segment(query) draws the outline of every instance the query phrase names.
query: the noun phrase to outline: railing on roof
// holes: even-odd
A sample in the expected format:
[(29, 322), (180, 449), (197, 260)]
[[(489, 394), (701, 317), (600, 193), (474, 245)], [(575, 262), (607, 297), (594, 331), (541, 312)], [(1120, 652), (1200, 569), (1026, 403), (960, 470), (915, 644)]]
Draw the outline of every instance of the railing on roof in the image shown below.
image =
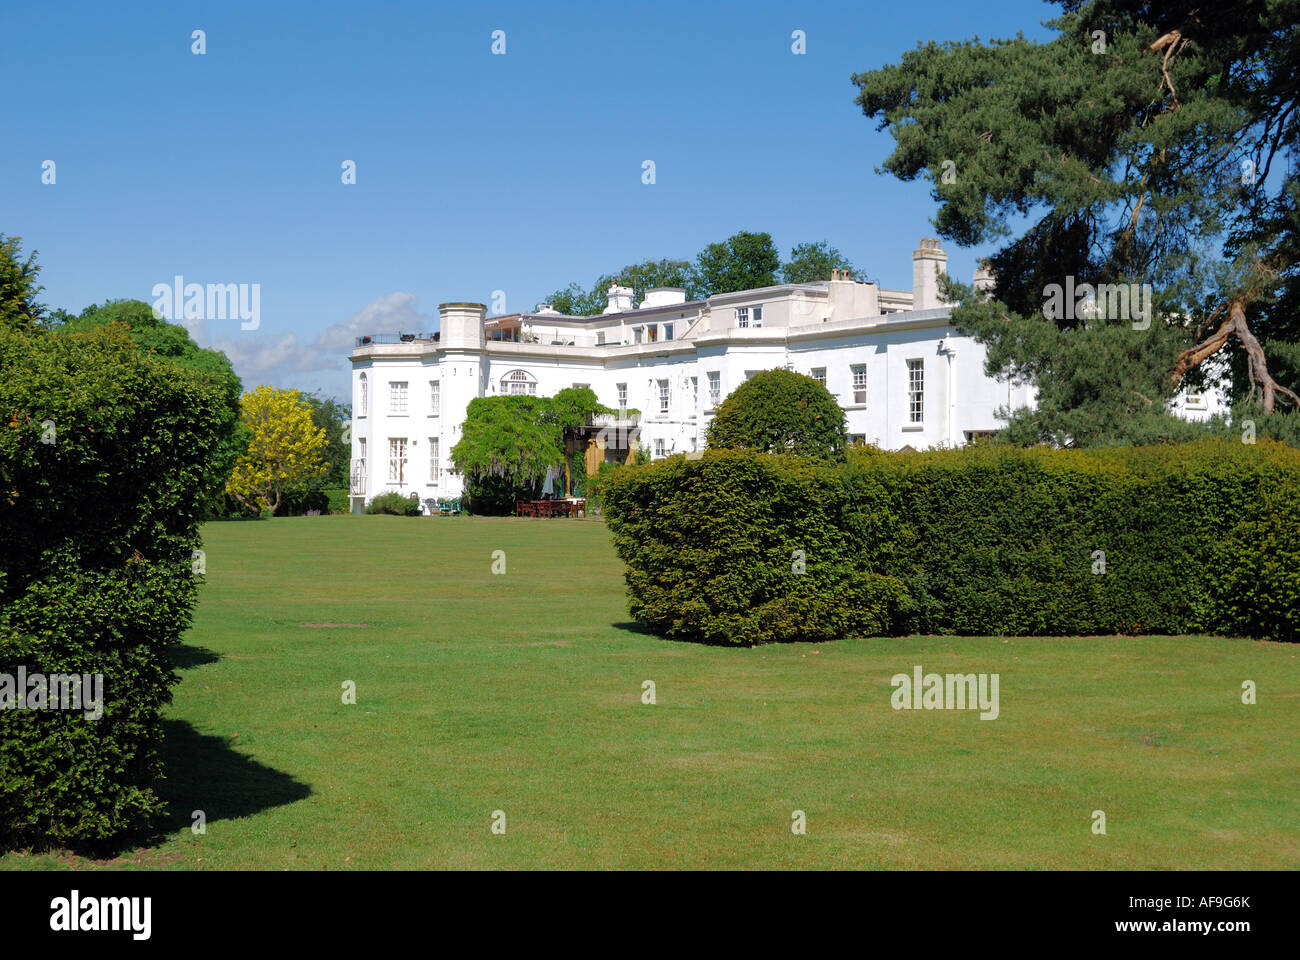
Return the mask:
[(437, 342), (440, 338), (440, 332), (431, 333), (403, 333), (366, 335), (355, 338), (355, 346), (359, 347), (377, 344), (388, 344), (407, 343), (420, 341), (429, 342)]

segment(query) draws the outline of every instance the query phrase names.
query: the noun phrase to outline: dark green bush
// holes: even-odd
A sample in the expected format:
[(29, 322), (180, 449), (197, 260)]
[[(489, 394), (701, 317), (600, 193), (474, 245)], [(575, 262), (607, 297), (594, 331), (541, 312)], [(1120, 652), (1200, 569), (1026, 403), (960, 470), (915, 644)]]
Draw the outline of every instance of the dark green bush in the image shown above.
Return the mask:
[(277, 511), (277, 516), (301, 516), (312, 510), (316, 510), (326, 514), (330, 509), (330, 500), (328, 492), (321, 486), (313, 486), (306, 488), (287, 490), (282, 494), (282, 499)]
[(221, 458), (228, 393), (220, 376), (144, 352), (119, 325), (102, 326), (77, 334), (12, 330), (0, 324), (0, 627), (0, 673), (102, 674), (105, 713), (97, 721), (67, 710), (0, 709), (0, 847), (75, 846), (148, 831), (164, 810), (154, 788), (161, 772), (162, 710), (175, 679), (168, 655), (189, 622), (197, 586), (198, 525), (204, 503), (223, 479), (211, 465)]
[[(854, 632), (1058, 635), (1216, 631), (1263, 636), (1293, 637), (1300, 605), (1300, 582), (1294, 574), (1297, 530), (1295, 479), (1300, 473), (1300, 452), (1280, 444), (1204, 441), (1176, 446), (1069, 451), (984, 444), (963, 450), (900, 454), (853, 450), (845, 466), (742, 452), (709, 452), (697, 461), (674, 458), (612, 475), (604, 509), (627, 572), (632, 616), (666, 636), (742, 643), (841, 636)], [(791, 577), (789, 553), (805, 550), (807, 574)]]
[(1219, 632), (1264, 636), (1272, 639), (1294, 642), (1300, 639), (1300, 483), (1293, 479), (1265, 492), (1222, 542), (1216, 554), (1204, 618)]
[(847, 443), (844, 412), (837, 401), (821, 383), (806, 375), (783, 369), (759, 372), (736, 387), (722, 403), (708, 430), (707, 444), (710, 449), (743, 449), (843, 461)]
[(465, 475), (465, 504), (468, 512), (478, 515), (507, 516), (515, 514), (517, 500), (536, 500), (540, 496), (542, 481), (522, 481), (511, 475), (489, 474)]
[[(750, 644), (797, 639), (821, 640), (861, 632), (879, 633), (888, 630), (904, 595), (901, 584), (864, 566), (855, 537), (874, 543), (890, 523), (887, 513), (850, 506), (844, 471), (824, 462), (740, 451), (715, 451), (695, 461), (676, 456), (646, 466), (618, 468), (610, 473), (604, 505), (619, 556), (626, 562), (632, 616), (664, 636), (718, 643)], [(883, 493), (869, 490), (869, 478), (854, 477), (859, 493), (883, 503)]]
[(400, 516), (422, 516), (420, 501), (416, 498), (408, 497), (396, 492), (390, 492), (375, 496), (364, 509), (365, 514), (386, 514)]
[(350, 510), (349, 488), (326, 488), (324, 491), (326, 495), (328, 512), (332, 514), (347, 514)]

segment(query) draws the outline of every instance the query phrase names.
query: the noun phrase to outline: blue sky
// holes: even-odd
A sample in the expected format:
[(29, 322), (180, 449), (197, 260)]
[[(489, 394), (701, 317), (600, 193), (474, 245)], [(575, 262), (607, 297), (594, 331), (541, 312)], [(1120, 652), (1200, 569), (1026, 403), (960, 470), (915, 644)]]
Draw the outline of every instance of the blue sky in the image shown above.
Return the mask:
[[(771, 2), (622, 4), (257, 3), (180, 0), (166, 4), (9, 4), (0, 36), (0, 59), (22, 112), (0, 152), (0, 231), (39, 251), (47, 305), (75, 310), (110, 297), (152, 300), (152, 288), (180, 274), (190, 283), (260, 283), (260, 326), (246, 332), (237, 320), (207, 320), (193, 328), (199, 341), (228, 351), (247, 388), (263, 382), (343, 394), (352, 335), (436, 327), (439, 301), (505, 298), (506, 312), (529, 309), (553, 290), (652, 257), (692, 258), (705, 245), (742, 229), (771, 232), (784, 257), (797, 242), (826, 239), (885, 287), (911, 287), (911, 253), (935, 211), (927, 183), (903, 183), (874, 172), (893, 144), (857, 108), (850, 74), (891, 62), (921, 41), (1048, 33), (1039, 24), (1059, 10), (1036, 0), (868, 4)], [(950, 272), (967, 279), (980, 252), (948, 246)], [(506, 55), (491, 54), (493, 30), (505, 30)], [(795, 29), (806, 31), (806, 55), (790, 51)], [(343, 161), (356, 163), (356, 185), (341, 184)], [(191, 53), (195, 29), (205, 30), (206, 54)], [(644, 160), (654, 160), (656, 183), (642, 184)], [(46, 160), (55, 161), (55, 184), (41, 183)]]

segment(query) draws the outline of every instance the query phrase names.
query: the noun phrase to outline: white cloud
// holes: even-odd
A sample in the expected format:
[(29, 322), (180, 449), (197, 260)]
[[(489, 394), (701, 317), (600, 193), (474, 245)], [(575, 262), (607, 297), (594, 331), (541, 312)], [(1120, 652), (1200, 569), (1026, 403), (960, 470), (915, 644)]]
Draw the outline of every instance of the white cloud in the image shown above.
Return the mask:
[(251, 331), (206, 342), (201, 324), (195, 324), (192, 333), (199, 344), (225, 353), (247, 389), (266, 382), (281, 388), (292, 387), (309, 391), (319, 389), (325, 394), (345, 399), (350, 395), (348, 357), (357, 336), (429, 330), (429, 318), (415, 310), (416, 294), (398, 291), (380, 297), (351, 316), (348, 320), (331, 325), (310, 342), (301, 342), (296, 334), (290, 333), (277, 336), (260, 331)]

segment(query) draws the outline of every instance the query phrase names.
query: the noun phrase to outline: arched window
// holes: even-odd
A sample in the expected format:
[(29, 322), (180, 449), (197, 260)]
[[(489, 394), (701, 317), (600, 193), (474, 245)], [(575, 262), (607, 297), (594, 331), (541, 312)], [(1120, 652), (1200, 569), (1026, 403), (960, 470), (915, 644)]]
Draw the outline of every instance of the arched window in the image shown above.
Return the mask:
[(502, 394), (511, 395), (535, 395), (537, 390), (537, 380), (525, 371), (520, 369), (516, 369), (504, 375), (501, 379)]
[(367, 376), (363, 371), (359, 378), (359, 398), (358, 402), (359, 412), (359, 416), (363, 417), (367, 416), (368, 400), (368, 387)]

